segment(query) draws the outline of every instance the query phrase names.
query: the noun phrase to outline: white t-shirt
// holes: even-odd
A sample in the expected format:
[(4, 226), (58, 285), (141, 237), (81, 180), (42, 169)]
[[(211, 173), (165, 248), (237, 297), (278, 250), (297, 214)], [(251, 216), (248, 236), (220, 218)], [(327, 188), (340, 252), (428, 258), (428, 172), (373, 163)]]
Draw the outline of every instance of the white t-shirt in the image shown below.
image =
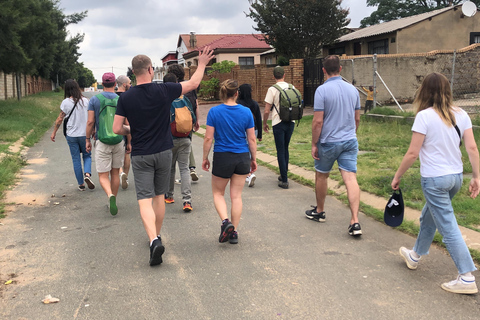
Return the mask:
[[(67, 126), (67, 135), (71, 137), (79, 137), (86, 136), (86, 126), (88, 118), (88, 99), (82, 96), (82, 99), (78, 101), (78, 103), (75, 109), (69, 119)], [(67, 118), (74, 106), (74, 100), (71, 98), (67, 98), (62, 101), (60, 108), (66, 115)]]
[[(461, 157), (461, 152), (459, 148), (460, 139), (456, 130), (453, 126), (447, 126), (433, 108), (431, 107), (421, 111), (417, 114), (413, 125), (412, 131), (424, 134), (425, 138), (419, 154), (420, 160), (420, 172), (422, 177), (436, 177), (451, 174), (463, 173), (463, 165)], [(471, 119), (465, 111), (459, 108), (454, 108), (454, 114), (456, 122), (462, 136), (464, 131), (472, 127)]]
[[(276, 90), (272, 85), (268, 90), (264, 101), (270, 104), (275, 106), (276, 107), (272, 107), (271, 114), (272, 112), (272, 127), (281, 122), (281, 120), (277, 110), (279, 110), (280, 105), (279, 101), (280, 97), (280, 93), (277, 88)], [(280, 81), (282, 82), (280, 82), (275, 83), (277, 84), (283, 89), (287, 89), (289, 85), (287, 82)], [(296, 121), (291, 121), (294, 122)]]

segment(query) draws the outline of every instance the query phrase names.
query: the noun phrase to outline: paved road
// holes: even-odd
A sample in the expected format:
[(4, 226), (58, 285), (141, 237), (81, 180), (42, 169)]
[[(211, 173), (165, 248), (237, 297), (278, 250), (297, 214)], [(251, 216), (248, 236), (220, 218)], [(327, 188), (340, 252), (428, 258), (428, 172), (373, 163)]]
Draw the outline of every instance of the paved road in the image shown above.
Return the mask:
[[(67, 144), (60, 137), (55, 144), (49, 141), (50, 132), (28, 152), (29, 165), (23, 170), (22, 179), (7, 200), (17, 204), (0, 226), (0, 319), (9, 319), (322, 319), (356, 318), (363, 319), (477, 319), (480, 305), (479, 296), (453, 295), (442, 290), (439, 283), (452, 279), (456, 270), (450, 258), (443, 250), (434, 248), (416, 271), (408, 270), (397, 252), (400, 245), (412, 246), (415, 239), (362, 215), (361, 220), (364, 236), (355, 239), (346, 234), (350, 211), (332, 196), (327, 198), (327, 222), (322, 224), (307, 220), (302, 213), (314, 202), (313, 189), (291, 182), (289, 191), (276, 187), (277, 175), (268, 169), (258, 168), (256, 187), (243, 190), (244, 212), (239, 230), (240, 242), (236, 245), (218, 244), (219, 220), (212, 202), (209, 173), (202, 171), (199, 182), (193, 184), (193, 212), (187, 215), (181, 211), (178, 185), (175, 205), (168, 205), (163, 232), (166, 249), (163, 264), (157, 267), (148, 266), (148, 242), (139, 215), (133, 185), (118, 195), (119, 213), (115, 218), (108, 213), (106, 197), (100, 189), (83, 192), (77, 191)], [(202, 139), (194, 136), (194, 149), (197, 161), (201, 159)], [(40, 302), (48, 294), (60, 299), (58, 304), (45, 305)], [(98, 186), (98, 178), (94, 173), (94, 181)], [(10, 278), (14, 283), (4, 285)]]

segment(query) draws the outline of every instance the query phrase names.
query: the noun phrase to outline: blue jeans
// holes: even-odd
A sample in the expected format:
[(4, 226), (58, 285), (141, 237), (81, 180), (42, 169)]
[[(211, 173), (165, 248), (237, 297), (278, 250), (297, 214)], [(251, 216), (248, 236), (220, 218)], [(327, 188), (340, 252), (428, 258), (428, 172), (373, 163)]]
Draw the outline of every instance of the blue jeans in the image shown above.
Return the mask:
[(327, 143), (317, 143), (319, 160), (314, 160), (315, 167), (316, 171), (323, 173), (329, 173), (331, 170), (335, 161), (337, 161), (339, 169), (349, 172), (357, 173), (357, 165), (358, 143), (357, 138), (346, 141)]
[(426, 255), (433, 240), (436, 228), (443, 237), (443, 240), (460, 274), (475, 271), (476, 269), (467, 246), (463, 238), (455, 217), (451, 201), (454, 196), (460, 189), (462, 185), (463, 175), (461, 173), (435, 177), (421, 177), (422, 188), (426, 201), (420, 219), (420, 231), (413, 249), (418, 255)]
[(277, 159), (281, 177), (283, 182), (287, 182), (288, 178), (287, 173), (288, 173), (289, 153), (288, 147), (292, 135), (294, 130), (295, 122), (281, 122), (273, 126), (273, 131), (275, 143), (277, 151)]
[(69, 146), (72, 159), (73, 163), (73, 166), (78, 185), (84, 184), (84, 178), (83, 174), (81, 161), (80, 156), (81, 152), (83, 156), (84, 169), (85, 173), (91, 174), (91, 152), (86, 151), (86, 136), (80, 137), (73, 137), (67, 136), (66, 138)]

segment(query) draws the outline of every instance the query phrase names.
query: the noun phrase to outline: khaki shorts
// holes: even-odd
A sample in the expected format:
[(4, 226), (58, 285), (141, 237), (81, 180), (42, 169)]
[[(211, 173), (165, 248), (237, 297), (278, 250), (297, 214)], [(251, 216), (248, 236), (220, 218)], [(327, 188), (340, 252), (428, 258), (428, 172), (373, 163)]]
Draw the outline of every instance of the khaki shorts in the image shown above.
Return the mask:
[(98, 140), (95, 140), (95, 155), (96, 169), (98, 173), (110, 172), (112, 168), (117, 169), (121, 168), (124, 162), (125, 148), (125, 143), (123, 140), (119, 143), (115, 145), (109, 145), (105, 144)]

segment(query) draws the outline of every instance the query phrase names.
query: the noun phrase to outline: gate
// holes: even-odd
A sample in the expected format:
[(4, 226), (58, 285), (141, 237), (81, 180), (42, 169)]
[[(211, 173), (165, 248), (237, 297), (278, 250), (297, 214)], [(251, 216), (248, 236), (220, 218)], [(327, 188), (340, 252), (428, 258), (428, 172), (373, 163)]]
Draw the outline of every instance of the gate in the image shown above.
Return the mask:
[(323, 59), (305, 59), (304, 62), (304, 106), (313, 106), (315, 92), (318, 86), (324, 82), (324, 76), (322, 68), (324, 63), (322, 63)]

